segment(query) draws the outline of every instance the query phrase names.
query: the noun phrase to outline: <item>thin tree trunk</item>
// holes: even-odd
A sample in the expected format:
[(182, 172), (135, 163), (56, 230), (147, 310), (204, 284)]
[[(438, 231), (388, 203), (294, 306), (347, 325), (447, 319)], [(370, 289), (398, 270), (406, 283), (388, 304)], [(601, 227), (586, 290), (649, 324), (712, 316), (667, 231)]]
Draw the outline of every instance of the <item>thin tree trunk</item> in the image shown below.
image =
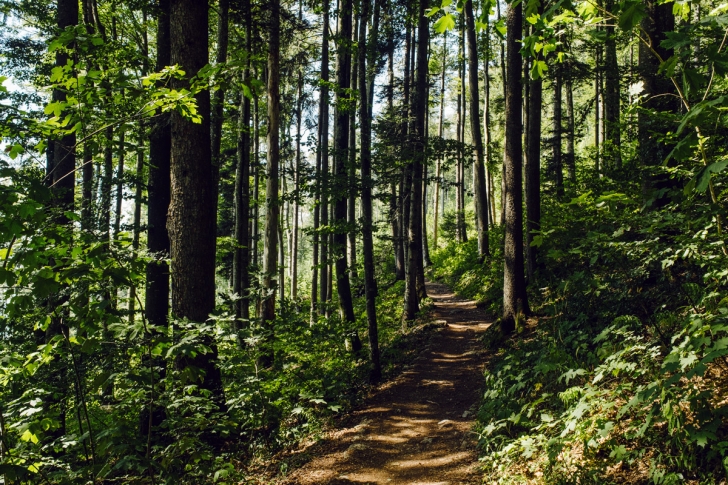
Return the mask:
[(506, 87), (505, 136), (505, 191), (504, 195), (505, 215), (504, 258), (504, 308), (500, 327), (503, 334), (509, 334), (515, 329), (517, 320), (530, 312), (526, 292), (523, 255), (522, 194), (522, 94), (520, 46), (518, 42), (521, 38), (523, 18), (521, 3), (516, 6), (509, 4), (507, 10), (507, 53), (508, 57)]
[[(134, 199), (135, 203), (133, 225), (132, 254), (133, 259), (137, 258), (140, 243), (141, 219), (142, 198), (144, 175), (144, 148), (142, 144), (142, 133), (140, 133), (139, 140), (139, 145), (137, 148), (137, 159), (135, 189), (135, 195)], [(129, 301), (128, 305), (129, 315), (129, 321), (132, 325), (135, 319), (136, 297), (136, 285), (131, 285), (129, 291)]]
[[(348, 144), (349, 148), (348, 167), (348, 183), (349, 191), (347, 205), (347, 222), (348, 226), (347, 239), (347, 261), (350, 278), (356, 280), (357, 276), (356, 259), (356, 240), (357, 236), (356, 221), (356, 191), (354, 188), (356, 184), (356, 108), (357, 99), (354, 98), (351, 108), (349, 122), (349, 139)], [(351, 72), (350, 76), (352, 89), (356, 89), (358, 85), (358, 56), (352, 52)], [(355, 12), (353, 12), (354, 19), (353, 23), (352, 40), (353, 45), (356, 45), (358, 41), (359, 25), (359, 15)], [(367, 95), (365, 91), (360, 91), (359, 97)]]
[(488, 220), (487, 216), (488, 206), (485, 173), (485, 159), (479, 112), (480, 108), (478, 78), (478, 58), (474, 16), (473, 13), (472, 2), (465, 2), (464, 9), (467, 28), (466, 27), (468, 47), (470, 103), (470, 111), (471, 133), (476, 154), (476, 159), (474, 167), (474, 182), (475, 188), (474, 192), (477, 227), (478, 251), (479, 258), (482, 262), (489, 254), (488, 227)]
[(268, 117), (266, 207), (265, 236), (263, 255), (263, 290), (266, 292), (261, 303), (261, 320), (268, 335), (267, 342), (269, 347), (264, 350), (260, 362), (264, 366), (270, 366), (273, 362), (273, 350), (271, 346), (273, 339), (273, 323), (275, 319), (275, 296), (277, 285), (275, 279), (277, 267), (277, 249), (279, 206), (278, 182), (279, 174), (279, 158), (280, 104), (279, 93), (280, 73), (279, 69), (280, 59), (280, 41), (279, 37), (280, 27), (280, 0), (269, 0), (268, 7), (270, 16), (269, 23), (268, 77), (267, 92)]
[(554, 92), (553, 125), (553, 148), (552, 165), (554, 173), (553, 177), (555, 182), (557, 195), (561, 198), (564, 194), (563, 175), (562, 145), (562, 70), (557, 67), (554, 77)]
[[(222, 126), (224, 120), (223, 107), (224, 109), (226, 91), (225, 84), (221, 84), (214, 93), (212, 100), (211, 123), (211, 138), (212, 170), (215, 214), (217, 211), (221, 158), (220, 147), (221, 149)], [(223, 66), (227, 61), (228, 46), (229, 36), (229, 0), (219, 0), (217, 12), (218, 12), (217, 41), (216, 66)]]
[[(438, 127), (438, 135), (441, 140), (443, 138), (444, 116), (445, 94), (445, 83), (447, 55), (447, 31), (445, 31), (443, 37), (442, 67), (440, 89), (440, 101)], [(437, 249), (438, 231), (439, 208), (441, 185), (441, 179), (442, 175), (441, 171), (442, 157), (438, 156), (436, 164), (436, 175), (434, 201), (434, 210), (433, 245)]]
[(291, 256), (290, 272), (291, 270), (291, 300), (297, 299), (298, 275), (298, 258), (299, 236), (300, 188), (301, 154), (301, 135), (303, 92), (303, 82), (302, 73), (299, 69), (297, 84), (298, 88), (296, 116), (296, 154), (294, 174), (294, 194), (293, 227)]
[(116, 208), (114, 217), (113, 232), (113, 240), (117, 240), (119, 236), (123, 197), (124, 172), (125, 152), (125, 133), (122, 129), (119, 133), (119, 143), (117, 163), (116, 186), (116, 192), (115, 196)]
[(329, 244), (329, 234), (328, 229), (329, 221), (329, 206), (328, 202), (329, 194), (329, 94), (328, 86), (329, 78), (329, 0), (323, 0), (323, 30), (321, 72), (321, 77), (320, 108), (322, 125), (320, 143), (321, 157), (321, 188), (320, 199), (321, 225), (328, 230), (321, 237), (321, 252), (320, 263), (322, 267), (320, 277), (320, 288), (322, 307), (322, 314), (326, 303), (330, 300), (328, 270), (329, 258), (328, 254)]
[[(250, 170), (251, 138), (250, 129), (251, 107), (250, 99), (242, 94), (239, 109), (239, 122), (237, 138), (237, 164), (235, 176), (235, 224), (234, 235), (237, 246), (233, 258), (233, 291), (239, 298), (235, 304), (235, 318), (233, 327), (239, 348), (244, 348), (244, 342), (240, 333), (241, 326), (250, 319), (249, 310), (249, 297), (248, 293), (250, 285), (249, 271), (250, 259), (250, 233), (249, 229), (250, 217)], [(245, 44), (248, 55), (242, 81), (249, 83), (250, 79), (250, 56), (252, 49), (252, 13), (250, 0), (244, 0), (242, 8), (245, 18)]]
[[(529, 283), (534, 282), (537, 263), (537, 247), (530, 245), (534, 237), (533, 232), (540, 229), (541, 209), (540, 182), (541, 154), (542, 94), (542, 78), (530, 80), (527, 146), (527, 154), (525, 168), (525, 191), (526, 219), (526, 251), (528, 279)], [(538, 62), (541, 57), (537, 57), (533, 62)]]
[(375, 73), (374, 65), (376, 61), (376, 47), (379, 18), (379, 0), (376, 0), (374, 19), (368, 44), (366, 34), (367, 21), (369, 17), (369, 0), (361, 0), (361, 16), (359, 32), (358, 68), (359, 74), (359, 90), (361, 94), (360, 112), (360, 141), (361, 151), (360, 158), (361, 168), (363, 228), (362, 234), (364, 265), (364, 280), (369, 343), (369, 355), (371, 364), (370, 381), (375, 382), (381, 380), (381, 369), (378, 339), (378, 330), (376, 310), (376, 303), (377, 285), (376, 287), (373, 248), (373, 227), (371, 161), (371, 113), (368, 93), (372, 88), (369, 80), (373, 81)]
[(567, 112), (568, 119), (567, 128), (567, 150), (566, 154), (567, 176), (573, 187), (576, 182), (575, 155), (575, 118), (573, 98), (573, 77), (570, 60), (566, 67), (566, 90)]
[[(605, 157), (609, 159), (609, 165), (612, 170), (620, 168), (622, 164), (620, 145), (621, 144), (620, 109), (619, 76), (615, 32), (613, 24), (608, 22), (606, 26), (605, 57), (604, 74), (605, 78), (604, 89), (604, 105), (605, 153)], [(605, 8), (610, 12), (614, 6), (614, 0), (605, 0)]]

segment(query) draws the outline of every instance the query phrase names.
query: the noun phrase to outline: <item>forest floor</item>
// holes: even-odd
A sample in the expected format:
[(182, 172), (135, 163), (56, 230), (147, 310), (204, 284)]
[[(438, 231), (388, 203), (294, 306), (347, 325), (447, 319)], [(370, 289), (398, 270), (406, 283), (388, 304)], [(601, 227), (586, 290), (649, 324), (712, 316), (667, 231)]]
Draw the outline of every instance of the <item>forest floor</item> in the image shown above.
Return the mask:
[(429, 317), (441, 326), (411, 365), (397, 377), (374, 389), (361, 405), (321, 440), (295, 451), (309, 461), (286, 476), (278, 483), (296, 485), (389, 484), (425, 485), (480, 484), (476, 447), (477, 436), (472, 430), (483, 383), (483, 368), (486, 356), (480, 337), (490, 324), (485, 312), (477, 308), (474, 302), (458, 298), (443, 284), (427, 283), (427, 291), (434, 304)]

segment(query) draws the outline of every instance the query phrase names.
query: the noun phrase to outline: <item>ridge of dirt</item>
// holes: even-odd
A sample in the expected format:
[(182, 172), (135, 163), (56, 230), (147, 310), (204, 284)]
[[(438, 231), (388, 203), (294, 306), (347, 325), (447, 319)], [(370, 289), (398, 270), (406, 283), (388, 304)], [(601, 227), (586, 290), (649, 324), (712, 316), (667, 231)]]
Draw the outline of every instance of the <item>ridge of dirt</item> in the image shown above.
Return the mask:
[(484, 350), (479, 338), (490, 324), (485, 312), (477, 308), (475, 302), (457, 298), (445, 285), (427, 282), (427, 291), (434, 304), (430, 315), (436, 322), (446, 324), (430, 344), (400, 376), (378, 387), (351, 416), (348, 421), (357, 425), (333, 430), (322, 440), (294, 452), (311, 457), (310, 461), (277, 482), (288, 485), (397, 484), (418, 485), (452, 485), (481, 483), (477, 470), (476, 435), (471, 431), (483, 381)]

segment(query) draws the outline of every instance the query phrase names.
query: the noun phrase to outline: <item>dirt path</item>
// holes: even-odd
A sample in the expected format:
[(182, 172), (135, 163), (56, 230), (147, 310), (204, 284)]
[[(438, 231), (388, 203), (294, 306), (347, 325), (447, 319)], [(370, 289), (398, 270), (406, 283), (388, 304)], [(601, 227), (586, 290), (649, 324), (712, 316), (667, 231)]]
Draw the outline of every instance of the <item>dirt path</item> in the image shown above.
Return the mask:
[(304, 451), (315, 458), (289, 476), (283, 483), (301, 485), (382, 484), (433, 485), (480, 484), (477, 472), (476, 438), (471, 430), (481, 387), (484, 356), (478, 339), (488, 326), (485, 314), (470, 301), (459, 299), (443, 284), (427, 283), (428, 293), (435, 303), (432, 315), (435, 320), (447, 324), (432, 341), (430, 345), (402, 375), (378, 388), (353, 415), (355, 426), (335, 431), (324, 440)]

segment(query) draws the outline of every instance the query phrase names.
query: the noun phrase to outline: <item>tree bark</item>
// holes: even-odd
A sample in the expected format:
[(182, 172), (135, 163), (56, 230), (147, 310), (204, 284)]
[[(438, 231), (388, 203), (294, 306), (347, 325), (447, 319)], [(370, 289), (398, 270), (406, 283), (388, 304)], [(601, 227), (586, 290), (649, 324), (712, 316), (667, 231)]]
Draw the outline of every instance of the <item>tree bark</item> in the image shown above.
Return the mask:
[(364, 266), (364, 280), (369, 343), (369, 356), (371, 365), (370, 382), (378, 382), (381, 378), (381, 370), (376, 309), (376, 301), (377, 287), (375, 279), (375, 274), (373, 248), (373, 211), (371, 165), (371, 110), (368, 93), (373, 89), (369, 81), (373, 81), (375, 72), (377, 36), (379, 20), (379, 0), (375, 0), (376, 2), (373, 24), (369, 41), (367, 43), (366, 30), (369, 14), (369, 0), (362, 0), (360, 13), (358, 62), (359, 88), (361, 99), (359, 108), (360, 126), (360, 148), (361, 184), (362, 222), (363, 226), (362, 235)]
[(556, 192), (559, 197), (563, 197), (564, 193), (563, 176), (562, 144), (562, 71), (558, 65), (555, 70), (554, 79), (554, 97), (553, 120), (553, 148), (552, 167), (554, 180), (556, 188)]
[[(447, 54), (447, 30), (443, 35), (442, 69), (441, 73), (440, 92), (440, 100), (438, 128), (438, 135), (441, 140), (443, 138), (444, 118), (445, 94), (445, 85)], [(436, 175), (434, 201), (433, 245), (437, 249), (438, 231), (438, 222), (440, 209), (439, 206), (440, 202), (441, 182), (442, 172), (441, 174), (442, 157), (438, 156), (436, 164)]]
[(522, 95), (520, 41), (522, 33), (523, 14), (521, 4), (515, 6), (509, 3), (507, 11), (507, 64), (505, 126), (504, 204), (505, 208), (504, 262), (504, 306), (500, 329), (505, 334), (510, 334), (515, 328), (517, 319), (530, 312), (527, 299), (524, 273), (523, 250), (522, 205)]
[(347, 169), (349, 154), (348, 138), (349, 134), (349, 110), (346, 106), (345, 100), (349, 98), (346, 91), (350, 88), (351, 60), (352, 14), (352, 0), (340, 0), (340, 8), (338, 17), (339, 33), (339, 39), (337, 47), (337, 88), (335, 97), (336, 113), (336, 119), (334, 159), (338, 191), (334, 205), (334, 226), (332, 254), (335, 266), (339, 304), (339, 309), (342, 319), (348, 322), (353, 322), (355, 318), (346, 257), (347, 234), (345, 230), (347, 219), (347, 204), (348, 192), (351, 188), (347, 188), (349, 173)]
[[(533, 231), (540, 230), (541, 206), (540, 188), (541, 184), (540, 177), (541, 160), (540, 156), (541, 148), (542, 78), (530, 80), (527, 149), (525, 172), (526, 235), (526, 246), (527, 268), (529, 283), (534, 281), (537, 262), (537, 248), (531, 245), (533, 238)], [(535, 61), (541, 60), (537, 56)]]
[(474, 17), (472, 3), (468, 1), (464, 6), (468, 47), (470, 104), (470, 112), (471, 132), (476, 154), (474, 181), (475, 188), (474, 192), (476, 217), (477, 223), (478, 253), (481, 262), (489, 255), (488, 226), (488, 203), (485, 174), (484, 150), (480, 120), (480, 108), (478, 78), (478, 57)]
[(271, 345), (273, 340), (275, 313), (275, 298), (277, 283), (275, 279), (277, 270), (277, 250), (279, 207), (279, 167), (280, 153), (279, 149), (280, 115), (280, 99), (279, 94), (280, 72), (280, 0), (270, 0), (268, 6), (270, 17), (268, 41), (268, 81), (267, 85), (268, 99), (267, 171), (266, 192), (266, 213), (263, 256), (263, 288), (265, 294), (261, 303), (261, 320), (268, 335), (266, 345), (260, 360), (260, 364), (266, 367), (272, 365), (274, 357)]
[[(349, 188), (347, 206), (347, 223), (348, 227), (347, 236), (347, 262), (350, 279), (356, 280), (357, 276), (356, 259), (357, 261), (356, 241), (357, 237), (356, 218), (356, 192), (355, 188), (357, 184), (356, 175), (356, 121), (357, 101), (355, 96), (351, 104), (351, 109), (349, 113), (348, 170), (348, 180), (347, 185)], [(358, 53), (352, 52), (351, 72), (350, 77), (352, 90), (358, 88)], [(353, 18), (352, 45), (357, 45), (359, 32), (359, 15), (353, 11)], [(359, 97), (366, 96), (366, 91), (359, 91)]]
[[(234, 237), (237, 245), (233, 257), (233, 291), (240, 299), (235, 302), (235, 321), (233, 328), (236, 334), (238, 346), (242, 348), (244, 344), (240, 334), (241, 326), (250, 318), (249, 311), (249, 292), (250, 238), (249, 230), (250, 208), (250, 189), (249, 185), (251, 144), (250, 124), (251, 114), (251, 103), (249, 98), (241, 95), (239, 111), (239, 121), (237, 141), (237, 164), (235, 176), (235, 222)], [(252, 16), (250, 0), (244, 0), (243, 5), (246, 26), (245, 43), (248, 56), (243, 76), (243, 82), (248, 83), (250, 78), (250, 56), (252, 48)]]
[(328, 202), (329, 194), (329, 91), (328, 87), (329, 77), (329, 11), (330, 7), (329, 0), (323, 0), (323, 30), (321, 72), (320, 117), (322, 123), (319, 143), (321, 154), (321, 178), (320, 207), (321, 225), (325, 228), (325, 232), (321, 234), (321, 255), (319, 263), (322, 267), (320, 275), (320, 299), (322, 303), (321, 313), (323, 314), (325, 305), (330, 300), (328, 271), (329, 257), (329, 206)]
[[(215, 298), (215, 221), (210, 144), (210, 99), (208, 91), (203, 91), (195, 96), (201, 124), (184, 119), (176, 110), (171, 116), (171, 199), (167, 225), (171, 243), (172, 313), (175, 318), (182, 319), (186, 318), (194, 322), (205, 322), (214, 308)], [(208, 63), (208, 41), (207, 2), (199, 0), (170, 0), (171, 63), (180, 65), (187, 74), (188, 79), (175, 81), (174, 86), (180, 88), (187, 86), (189, 77), (194, 75)], [(220, 371), (217, 365), (217, 347), (211, 336), (202, 338), (210, 352), (177, 359), (180, 368), (195, 367), (204, 373), (201, 388), (210, 391), (214, 402), (221, 410), (226, 408)]]
[[(605, 28), (606, 32), (604, 67), (605, 78), (604, 89), (604, 105), (605, 147), (604, 154), (610, 169), (614, 170), (620, 168), (622, 164), (620, 145), (621, 145), (619, 75), (617, 57), (615, 30), (612, 23), (607, 23)], [(605, 0), (605, 9), (611, 11), (614, 6), (614, 0)]]
[(408, 263), (406, 267), (405, 292), (405, 302), (403, 316), (404, 321), (413, 320), (419, 310), (418, 285), (417, 279), (423, 263), (422, 256), (422, 171), (425, 160), (425, 152), (427, 101), (427, 86), (428, 70), (427, 49), (429, 33), (429, 21), (425, 15), (426, 1), (421, 0), (419, 4), (418, 27), (417, 68), (413, 104), (414, 124), (411, 198), (408, 237)]
[[(160, 113), (151, 129), (149, 145), (150, 149), (150, 161), (147, 191), (148, 197), (147, 220), (147, 250), (155, 258), (148, 263), (146, 270), (147, 283), (145, 295), (145, 314), (152, 327), (166, 327), (169, 308), (169, 268), (166, 260), (169, 256), (170, 244), (167, 228), (167, 213), (170, 202), (170, 180), (171, 134), (169, 113)], [(160, 0), (158, 17), (156, 70), (158, 71), (171, 64), (170, 26), (169, 11), (170, 5), (169, 0)]]
[[(217, 214), (219, 184), (221, 159), (221, 152), (220, 154), (222, 132), (223, 116), (223, 111), (225, 100), (226, 89), (223, 83), (214, 93), (212, 99), (211, 124), (211, 138), (212, 170), (215, 214)], [(219, 0), (217, 12), (218, 12), (217, 41), (216, 66), (222, 66), (227, 62), (227, 58), (229, 37), (229, 0)]]

